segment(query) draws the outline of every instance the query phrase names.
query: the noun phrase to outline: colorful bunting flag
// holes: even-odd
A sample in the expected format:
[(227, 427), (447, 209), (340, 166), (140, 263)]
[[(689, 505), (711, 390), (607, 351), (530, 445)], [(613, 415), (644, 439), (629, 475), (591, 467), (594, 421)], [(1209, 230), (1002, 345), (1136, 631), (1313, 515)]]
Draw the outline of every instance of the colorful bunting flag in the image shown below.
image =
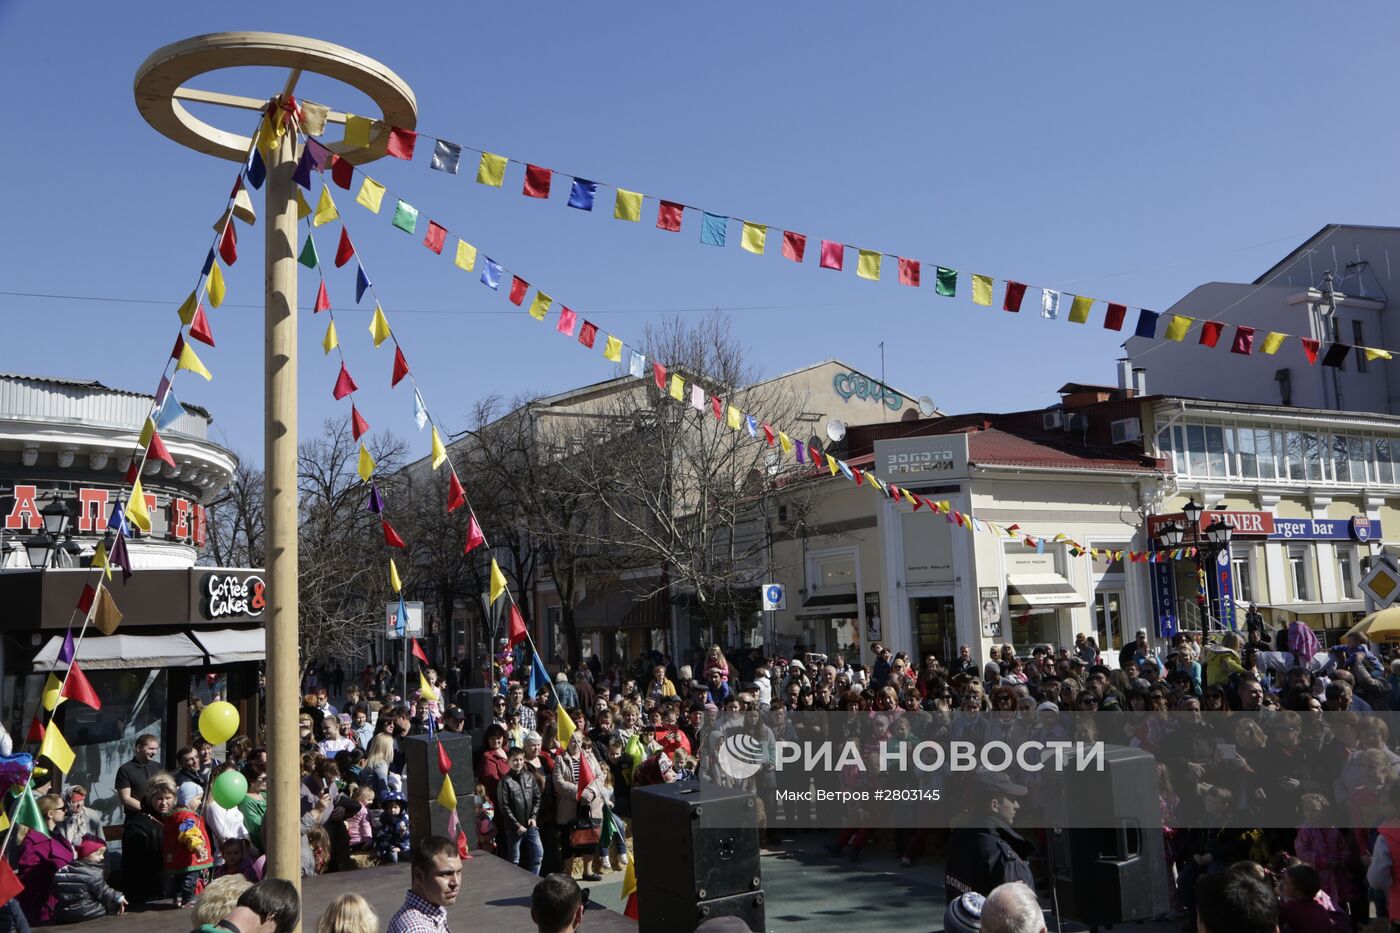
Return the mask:
[(577, 726), (561, 704), (556, 703), (556, 734), (562, 748), (566, 748), (569, 741), (577, 730)]
[(1121, 330), (1126, 314), (1127, 309), (1125, 305), (1116, 303), (1109, 303), (1107, 307), (1106, 315), (1104, 323), (1104, 328), (1116, 331)]
[(387, 519), (381, 519), (384, 538), (386, 546), (402, 549), (406, 548), (406, 542), (396, 531), (392, 526)]
[(454, 260), (455, 265), (467, 272), (471, 272), (474, 268), (478, 250), (471, 244), (459, 239)]
[(567, 203), (569, 207), (586, 211), (592, 211), (598, 187), (597, 183), (581, 178), (573, 178), (570, 195)]
[(419, 390), (415, 386), (414, 395), (414, 418), (417, 429), (421, 431), (429, 420), (429, 416)]
[(520, 306), (529, 290), (529, 283), (518, 276), (513, 276), (509, 296), (509, 300), (515, 305)]
[(522, 615), (516, 604), (512, 603), (510, 607), (508, 636), (509, 644), (513, 646), (524, 642), (528, 637), (528, 631)]
[(722, 247), (726, 245), (728, 217), (707, 212), (702, 212), (701, 235), (701, 244)]
[(153, 431), (151, 437), (150, 442), (147, 448), (148, 458), (152, 458), (167, 463), (173, 470), (179, 467), (169, 453), (158, 433)]
[(201, 304), (196, 307), (193, 319), (190, 323), (188, 334), (192, 338), (212, 347), (215, 343), (207, 317)]
[(1231, 348), (1231, 352), (1243, 355), (1252, 355), (1255, 327), (1237, 326)]
[(29, 782), (25, 782), (19, 796), (12, 815), (12, 821), (15, 825), (28, 827), (29, 829), (47, 837), (51, 835), (45, 818), (38, 808), (37, 802), (33, 795), (32, 786)]
[(576, 313), (566, 306), (561, 308), (560, 317), (556, 327), (557, 332), (572, 337), (576, 321)]
[(328, 187), (323, 186), (312, 220), (313, 227), (318, 227), (330, 222), (339, 218), (338, 211), (330, 194)]
[(537, 291), (529, 309), (529, 314), (535, 319), (540, 321), (544, 320), (553, 302), (551, 297), (541, 291)]
[(447, 513), (450, 514), (466, 502), (464, 489), (454, 470), (449, 470), (449, 483), (447, 507)]
[(402, 592), (402, 583), (392, 556), (389, 560), (389, 579), (392, 590), (396, 593)]
[(182, 325), (189, 325), (193, 319), (196, 308), (198, 304), (198, 291), (192, 291), (177, 310), (178, 316)]
[(484, 265), (482, 274), (480, 279), (481, 283), (494, 290), (498, 290), (500, 282), (502, 270), (500, 265), (487, 257)]
[(1335, 343), (1330, 345), (1323, 359), (1323, 366), (1338, 368), (1342, 366), (1353, 348), (1349, 345), (1341, 343)]
[(319, 265), (319, 260), (313, 238), (308, 234), (298, 258), (298, 262), (309, 269), (314, 269)]
[(235, 264), (237, 259), (236, 236), (234, 225), (231, 221), (226, 222), (220, 241), (219, 252), (225, 263), (231, 266)]
[(958, 274), (957, 270), (936, 266), (935, 293), (943, 297), (954, 297), (956, 293), (956, 286)]
[(123, 615), (117, 607), (109, 590), (103, 587), (98, 595), (97, 605), (92, 618), (93, 625), (104, 635), (111, 635), (115, 633), (122, 619)]
[(684, 379), (678, 375), (672, 374), (670, 384), (670, 394), (671, 398), (677, 401), (683, 401), (684, 397)]
[(1202, 345), (1213, 348), (1217, 345), (1223, 330), (1223, 323), (1216, 321), (1204, 321), (1202, 327), (1199, 342)]
[(1159, 313), (1141, 308), (1135, 330), (1135, 336), (1150, 339), (1154, 338), (1159, 317)]
[(1008, 312), (1019, 313), (1027, 285), (1021, 283), (1007, 280), (1003, 304), (1003, 310)]
[(411, 160), (415, 149), (417, 136), (415, 132), (403, 128), (391, 127), (389, 131), (386, 147), (386, 153), (391, 156), (406, 160)]
[(128, 521), (140, 530), (149, 534), (152, 528), (151, 517), (148, 511), (144, 493), (140, 480), (137, 478), (133, 486), (125, 514)]
[(328, 294), (328, 289), (323, 277), (319, 284), (317, 294), (313, 306), (313, 313), (330, 310), (332, 307)]
[(333, 393), (334, 400), (340, 400), (358, 389), (358, 387), (349, 373), (344, 362), (342, 361)]
[(76, 661), (71, 663), (61, 691), (61, 696), (84, 704), (95, 710), (101, 710), (102, 704), (98, 695)]
[(332, 181), (343, 190), (349, 190), (354, 178), (354, 166), (346, 159), (333, 155), (331, 164), (332, 170)]
[(492, 557), (490, 572), (489, 595), (489, 603), (494, 604), (506, 590), (506, 580), (496, 560)]
[(681, 228), (683, 215), (683, 205), (676, 202), (661, 200), (658, 207), (657, 229), (673, 232), (679, 232)]
[(441, 254), (444, 246), (447, 230), (436, 222), (430, 219), (427, 233), (424, 240), (424, 246), (437, 254)]
[(484, 543), (484, 537), (478, 523), (475, 515), (471, 514), (469, 518), (469, 525), (466, 539), (463, 550), (464, 555), (469, 553), (477, 547)]
[(457, 804), (457, 799), (450, 775), (444, 774), (442, 786), (436, 798), (436, 802), (445, 809), (456, 812)]
[(598, 329), (596, 325), (586, 320), (581, 325), (578, 338), (579, 343), (586, 347), (591, 349), (594, 345), (595, 340)]
[(336, 253), (334, 263), (337, 268), (343, 267), (355, 254), (355, 250), (346, 228), (342, 226)]
[(1389, 351), (1383, 349), (1369, 348), (1363, 348), (1367, 361), (1373, 361), (1378, 359), (1391, 360), (1393, 357)]
[(642, 193), (619, 188), (616, 191), (614, 215), (615, 219), (635, 222), (640, 220), (641, 207), (643, 198)]
[(363, 148), (369, 145), (372, 126), (373, 121), (365, 117), (347, 114), (345, 124), (344, 145), (347, 150)]
[(1194, 318), (1177, 314), (1179, 315), (1173, 315), (1168, 324), (1166, 334), (1167, 338), (1173, 341), (1182, 341), (1186, 335), (1190, 327), (1194, 322)]
[(1051, 289), (1042, 289), (1041, 316), (1048, 319), (1056, 319), (1058, 316), (1061, 295), (1059, 291)]
[(658, 362), (652, 363), (654, 381), (658, 390), (665, 391), (667, 384), (667, 370), (664, 365)]
[[(99, 541), (95, 549), (90, 563), (90, 567), (102, 569), (105, 577), (109, 582), (112, 578), (111, 563), (108, 557), (104, 541)], [(71, 629), (66, 638), (71, 641)], [(70, 656), (67, 660), (71, 660)]]
[(1073, 299), (1068, 319), (1072, 323), (1083, 324), (1087, 322), (1093, 302), (1092, 298), (1076, 295)]
[(434, 470), (438, 469), (447, 458), (447, 453), (445, 447), (442, 442), (437, 428), (434, 425), (431, 430), (431, 465)]
[(859, 249), (858, 253), (857, 276), (870, 280), (879, 280), (881, 274), (882, 254), (877, 251)]
[(741, 248), (753, 254), (761, 255), (765, 252), (766, 244), (767, 226), (743, 220), (741, 234)]
[(477, 183), (500, 188), (503, 184), (505, 170), (508, 160), (503, 156), (483, 152), (480, 159), (476, 179)]
[(605, 343), (604, 354), (605, 359), (614, 362), (620, 362), (623, 343), (619, 338), (609, 335)]
[(112, 565), (122, 570), (124, 584), (133, 574), (133, 569), (126, 542), (130, 531), (123, 518), (117, 529), (112, 550), (109, 556), (109, 560)]
[(783, 237), (782, 252), (783, 257), (798, 263), (802, 263), (804, 259), (806, 242), (806, 236), (792, 231), (784, 231)]
[(352, 403), (352, 414), (351, 421), (353, 440), (358, 441), (369, 429), (368, 423), (358, 411), (356, 406)]
[(844, 244), (837, 242), (822, 240), (820, 250), (820, 268), (839, 270), (843, 269), (844, 261)]
[(994, 281), (992, 277), (978, 274), (971, 275), (972, 283), (972, 299), (974, 304), (985, 306), (990, 306), (992, 302)]
[(329, 319), (327, 328), (322, 343), (324, 353), (328, 355), (331, 351), (339, 346), (338, 340), (338, 336), (333, 318)]
[(246, 166), (245, 175), (250, 185), (255, 189), (260, 189), (265, 179), (266, 173), (266, 166), (257, 147), (254, 147)]
[(410, 204), (400, 199), (397, 203), (394, 216), (392, 220), (392, 225), (410, 235), (415, 234), (419, 215), (418, 210)]
[(430, 663), (426, 654), (416, 638), (410, 638), (411, 654), (423, 664), (427, 665)]
[(459, 145), (443, 140), (436, 140), (430, 167), (435, 170), (442, 171), (452, 174), (457, 174), (462, 150)]
[(371, 483), (370, 492), (367, 501), (366, 510), (372, 514), (379, 515), (384, 511), (384, 503), (376, 485)]
[(41, 704), (45, 711), (52, 712), (57, 706), (66, 701), (66, 698), (62, 696), (62, 683), (54, 672), (50, 671), (47, 676), (41, 695)]
[(405, 358), (400, 347), (396, 344), (391, 383), (391, 388), (396, 387), (403, 378), (409, 374), (409, 368)]
[(531, 164), (526, 166), (525, 176), (522, 194), (529, 197), (547, 199), (550, 193), (553, 173), (551, 169)]
[(385, 186), (366, 176), (356, 197), (356, 202), (377, 215), (380, 211), (386, 190)]
[[(438, 769), (442, 775), (448, 775), (452, 767), (452, 763), (446, 752), (445, 748), (441, 741), (437, 741)], [(425, 664), (429, 663), (424, 656), (423, 662)], [(417, 650), (421, 653), (422, 650), (420, 646)], [(416, 638), (413, 643), (417, 647)]]
[(645, 356), (636, 350), (631, 350), (629, 356), (629, 374), (635, 378), (643, 378), (645, 373)]
[(226, 288), (221, 270), (217, 263), (213, 263), (210, 268), (208, 275), (207, 290), (211, 306), (217, 309), (223, 303), (226, 293)]
[(729, 428), (733, 430), (739, 430), (742, 422), (742, 413), (732, 405), (727, 407), (727, 423)]
[(917, 260), (899, 257), (898, 264), (899, 283), (906, 286), (920, 287), (921, 263)]
[(392, 334), (387, 319), (378, 303), (376, 303), (374, 313), (369, 328), (375, 348), (380, 347)]
[(367, 483), (374, 471), (376, 466), (376, 462), (365, 445), (362, 442), (359, 447), (357, 469), (357, 473), (361, 481)]

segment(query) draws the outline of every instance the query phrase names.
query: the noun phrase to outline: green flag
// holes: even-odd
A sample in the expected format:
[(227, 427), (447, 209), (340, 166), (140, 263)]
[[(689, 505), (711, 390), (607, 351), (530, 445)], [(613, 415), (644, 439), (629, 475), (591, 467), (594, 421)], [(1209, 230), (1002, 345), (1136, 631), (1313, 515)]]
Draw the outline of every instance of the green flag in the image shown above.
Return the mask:
[(319, 261), (314, 242), (309, 233), (298, 259), (301, 264), (311, 269), (315, 269), (318, 265)]
[(605, 805), (603, 809), (603, 815), (599, 841), (599, 852), (606, 856), (615, 837), (614, 817), (611, 808)]
[(635, 770), (646, 757), (639, 734), (634, 734), (629, 740), (624, 750), (624, 755), (630, 760), (626, 768), (629, 782), (632, 780)]
[(958, 272), (955, 270), (937, 266), (935, 289), (937, 296), (951, 297), (955, 295)]
[(21, 793), (13, 814), (13, 822), (18, 825), (26, 826), (48, 837), (49, 833), (45, 820), (38, 807), (30, 786), (26, 784)]

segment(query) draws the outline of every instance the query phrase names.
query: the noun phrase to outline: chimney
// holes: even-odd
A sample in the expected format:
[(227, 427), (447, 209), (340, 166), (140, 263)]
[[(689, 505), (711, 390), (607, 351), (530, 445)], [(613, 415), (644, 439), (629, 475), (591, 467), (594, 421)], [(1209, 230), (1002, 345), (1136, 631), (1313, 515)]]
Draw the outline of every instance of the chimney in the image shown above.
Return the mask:
[(1132, 361), (1127, 358), (1120, 358), (1117, 362), (1118, 384), (1119, 389), (1129, 390), (1133, 388), (1133, 368)]
[(1143, 396), (1147, 395), (1146, 380), (1146, 369), (1134, 367), (1131, 372), (1132, 386), (1135, 395), (1139, 396)]

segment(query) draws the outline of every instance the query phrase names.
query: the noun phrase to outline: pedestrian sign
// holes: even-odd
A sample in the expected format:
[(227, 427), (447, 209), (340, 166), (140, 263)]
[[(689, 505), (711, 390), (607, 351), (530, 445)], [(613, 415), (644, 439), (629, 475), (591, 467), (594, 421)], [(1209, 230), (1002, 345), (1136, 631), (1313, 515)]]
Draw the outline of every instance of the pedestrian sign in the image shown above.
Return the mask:
[(785, 590), (783, 585), (778, 583), (771, 583), (763, 585), (763, 611), (780, 611), (785, 610)]

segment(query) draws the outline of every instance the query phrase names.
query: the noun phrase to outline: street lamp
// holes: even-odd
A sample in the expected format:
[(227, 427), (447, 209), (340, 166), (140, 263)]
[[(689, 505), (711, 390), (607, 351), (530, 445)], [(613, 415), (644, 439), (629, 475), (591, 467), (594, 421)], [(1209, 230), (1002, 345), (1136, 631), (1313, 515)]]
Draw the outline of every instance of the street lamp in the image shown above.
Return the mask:
[[(1219, 515), (1203, 531), (1200, 524), (1205, 509), (1191, 498), (1182, 508), (1186, 528), (1176, 522), (1169, 522), (1159, 528), (1157, 535), (1160, 546), (1165, 549), (1174, 549), (1186, 544), (1195, 548), (1197, 580), (1202, 581), (1205, 577), (1207, 560), (1213, 565), (1221, 552), (1228, 552), (1233, 536), (1233, 528)], [(1206, 617), (1203, 621), (1203, 630), (1208, 635), (1210, 622), (1208, 587), (1197, 594), (1197, 601), (1206, 611)]]
[(30, 537), (24, 545), (31, 567), (42, 570), (47, 569), (50, 555), (60, 547), (59, 541), (68, 523), (70, 515), (68, 507), (59, 499), (52, 499), (39, 513), (42, 523), (42, 530)]

